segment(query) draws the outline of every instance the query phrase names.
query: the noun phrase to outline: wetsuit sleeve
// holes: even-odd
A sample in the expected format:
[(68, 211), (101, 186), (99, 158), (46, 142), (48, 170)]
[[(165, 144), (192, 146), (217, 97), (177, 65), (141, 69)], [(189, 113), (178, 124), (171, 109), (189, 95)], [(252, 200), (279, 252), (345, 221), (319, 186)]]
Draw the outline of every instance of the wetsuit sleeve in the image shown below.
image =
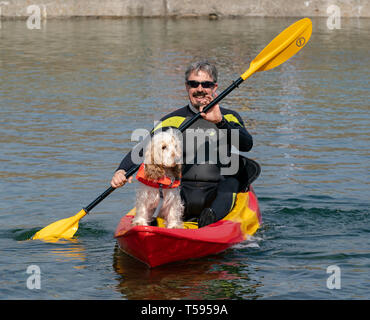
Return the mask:
[(116, 171), (121, 170), (125, 170), (125, 172), (126, 172), (132, 168), (135, 164), (132, 160), (131, 157), (131, 152), (132, 154), (131, 150), (123, 159), (120, 164)]
[(229, 134), (229, 130), (234, 129), (240, 130), (239, 131), (239, 144), (238, 148), (241, 152), (245, 152), (250, 151), (253, 146), (253, 139), (252, 137), (245, 127), (244, 123), (239, 114), (235, 112), (232, 113), (224, 114), (223, 115), (223, 120), (216, 126), (220, 129), (227, 129), (228, 131), (228, 136)]

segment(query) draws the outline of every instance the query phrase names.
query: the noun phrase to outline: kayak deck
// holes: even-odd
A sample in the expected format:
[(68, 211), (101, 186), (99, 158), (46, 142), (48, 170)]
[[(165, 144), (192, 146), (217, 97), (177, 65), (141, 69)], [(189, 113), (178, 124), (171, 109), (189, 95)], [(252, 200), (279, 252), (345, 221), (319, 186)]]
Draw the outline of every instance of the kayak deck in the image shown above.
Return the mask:
[(150, 267), (155, 267), (164, 264), (176, 261), (185, 260), (192, 258), (198, 258), (221, 252), (232, 246), (245, 240), (248, 235), (254, 234), (262, 222), (257, 199), (252, 189), (246, 193), (238, 193), (236, 203), (233, 209), (225, 218), (210, 225), (198, 229), (197, 224), (193, 222), (184, 222), (184, 229), (168, 229), (164, 227), (163, 219), (157, 218), (158, 226), (137, 226), (133, 227), (131, 223), (136, 212), (135, 207), (125, 216), (121, 220), (118, 225), (114, 235), (122, 251), (146, 264)]

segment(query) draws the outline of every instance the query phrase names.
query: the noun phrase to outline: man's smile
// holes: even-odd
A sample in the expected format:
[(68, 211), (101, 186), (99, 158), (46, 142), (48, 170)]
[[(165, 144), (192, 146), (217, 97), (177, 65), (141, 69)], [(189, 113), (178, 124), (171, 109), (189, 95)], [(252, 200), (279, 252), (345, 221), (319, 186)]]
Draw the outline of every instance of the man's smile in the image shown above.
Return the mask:
[(208, 95), (206, 94), (208, 93), (203, 92), (195, 92), (193, 95), (193, 97), (198, 98), (203, 98)]

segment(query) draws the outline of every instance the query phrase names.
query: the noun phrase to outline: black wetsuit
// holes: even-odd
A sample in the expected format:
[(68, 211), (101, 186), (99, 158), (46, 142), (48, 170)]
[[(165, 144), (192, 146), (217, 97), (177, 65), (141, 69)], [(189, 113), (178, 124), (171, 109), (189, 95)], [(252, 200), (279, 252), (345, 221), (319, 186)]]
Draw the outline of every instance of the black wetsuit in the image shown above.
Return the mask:
[[(248, 133), (240, 116), (237, 112), (223, 108), (219, 108), (223, 116), (223, 120), (217, 125), (200, 118), (187, 129), (183, 134), (183, 167), (181, 185), (181, 194), (185, 204), (184, 220), (188, 220), (199, 216), (204, 208), (212, 208), (216, 215), (217, 220), (222, 219), (233, 207), (236, 195), (240, 191), (243, 181), (235, 171), (231, 175), (227, 173), (227, 169), (230, 168), (231, 147), (236, 144), (237, 149), (243, 152), (248, 151), (252, 148), (253, 144), (252, 136)], [(157, 130), (165, 130), (169, 128), (177, 128), (186, 120), (194, 116), (198, 111), (193, 107), (188, 105), (173, 112), (163, 117), (157, 126), (152, 130), (152, 134), (155, 134)], [(196, 130), (200, 130), (207, 131), (207, 139), (201, 144), (197, 144), (191, 148), (187, 147), (187, 140), (196, 136)], [(131, 160), (131, 151), (122, 161), (118, 169), (122, 169), (127, 172), (135, 163)], [(237, 136), (230, 133), (232, 129), (236, 129)], [(213, 157), (216, 148), (217, 160)], [(223, 168), (227, 174), (222, 174)], [(189, 142), (188, 146), (193, 146)], [(239, 156), (236, 161), (240, 161)], [(199, 158), (202, 153), (201, 160)]]

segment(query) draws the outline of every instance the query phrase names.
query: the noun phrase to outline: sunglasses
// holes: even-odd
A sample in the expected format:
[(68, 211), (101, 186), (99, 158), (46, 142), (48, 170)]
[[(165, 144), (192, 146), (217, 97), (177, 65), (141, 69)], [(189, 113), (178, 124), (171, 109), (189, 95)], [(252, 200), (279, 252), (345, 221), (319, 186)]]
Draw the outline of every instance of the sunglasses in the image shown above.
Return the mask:
[(213, 88), (215, 85), (215, 83), (211, 81), (197, 82), (199, 81), (192, 80), (188, 80), (186, 83), (192, 88), (196, 88), (200, 85), (204, 88)]

